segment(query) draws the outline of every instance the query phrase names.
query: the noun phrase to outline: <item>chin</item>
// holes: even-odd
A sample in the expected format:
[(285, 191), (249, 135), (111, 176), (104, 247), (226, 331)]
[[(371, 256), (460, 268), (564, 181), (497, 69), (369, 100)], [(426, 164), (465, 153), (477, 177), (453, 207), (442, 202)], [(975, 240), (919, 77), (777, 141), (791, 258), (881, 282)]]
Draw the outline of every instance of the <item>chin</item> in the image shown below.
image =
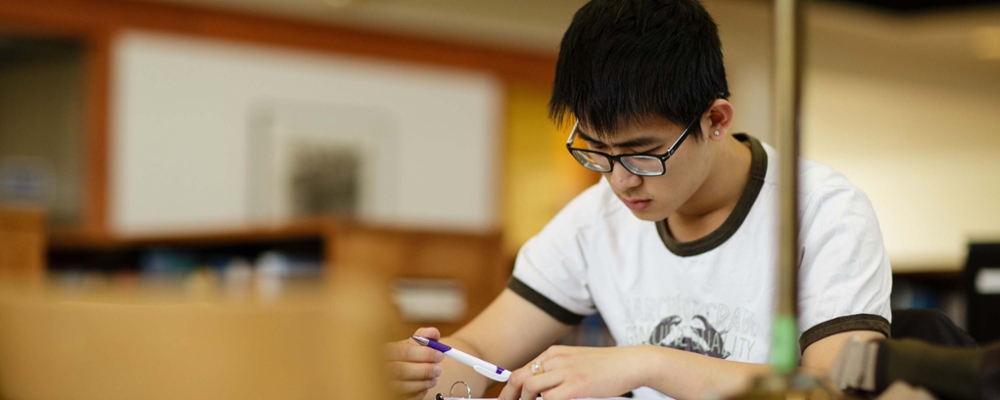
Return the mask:
[(641, 220), (653, 222), (660, 221), (666, 218), (668, 214), (666, 216), (661, 212), (657, 212), (653, 210), (630, 210), (635, 216)]
[(653, 200), (653, 199), (637, 201), (626, 201), (619, 196), (619, 201), (639, 219), (647, 221), (658, 221), (666, 218), (674, 211), (668, 210), (667, 211), (668, 205), (661, 201)]

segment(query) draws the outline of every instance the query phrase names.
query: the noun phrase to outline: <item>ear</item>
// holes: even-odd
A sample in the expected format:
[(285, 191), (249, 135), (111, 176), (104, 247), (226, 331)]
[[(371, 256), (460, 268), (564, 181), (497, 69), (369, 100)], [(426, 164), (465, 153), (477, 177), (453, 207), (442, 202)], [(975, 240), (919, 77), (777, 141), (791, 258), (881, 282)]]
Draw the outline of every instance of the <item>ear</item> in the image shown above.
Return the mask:
[[(718, 99), (713, 102), (703, 118), (703, 129), (703, 134), (710, 140), (720, 140), (726, 137), (733, 120), (734, 114), (734, 110), (732, 104), (724, 99)], [(713, 134), (718, 131), (719, 135)]]

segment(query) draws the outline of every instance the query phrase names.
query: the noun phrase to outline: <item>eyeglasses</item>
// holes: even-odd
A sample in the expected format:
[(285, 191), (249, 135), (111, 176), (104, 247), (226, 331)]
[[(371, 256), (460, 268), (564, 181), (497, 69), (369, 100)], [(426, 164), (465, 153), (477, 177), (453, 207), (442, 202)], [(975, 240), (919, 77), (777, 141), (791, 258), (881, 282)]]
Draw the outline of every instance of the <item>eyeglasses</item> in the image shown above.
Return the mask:
[(572, 144), (578, 131), (578, 121), (574, 126), (566, 144), (567, 149), (579, 163), (588, 169), (604, 173), (613, 171), (615, 160), (633, 174), (641, 176), (662, 176), (665, 172), (665, 163), (674, 153), (701, 117), (700, 116), (690, 123), (666, 153), (660, 155), (650, 154), (631, 154), (611, 155), (601, 152), (584, 149), (573, 148)]

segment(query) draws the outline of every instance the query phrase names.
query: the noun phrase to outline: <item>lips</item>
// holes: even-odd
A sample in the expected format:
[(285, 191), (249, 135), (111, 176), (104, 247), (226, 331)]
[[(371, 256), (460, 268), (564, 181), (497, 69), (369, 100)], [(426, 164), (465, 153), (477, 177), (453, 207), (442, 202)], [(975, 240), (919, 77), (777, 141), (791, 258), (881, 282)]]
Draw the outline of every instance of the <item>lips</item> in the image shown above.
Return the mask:
[(652, 200), (624, 199), (625, 198), (621, 199), (626, 206), (630, 209), (634, 211), (640, 211), (648, 207)]

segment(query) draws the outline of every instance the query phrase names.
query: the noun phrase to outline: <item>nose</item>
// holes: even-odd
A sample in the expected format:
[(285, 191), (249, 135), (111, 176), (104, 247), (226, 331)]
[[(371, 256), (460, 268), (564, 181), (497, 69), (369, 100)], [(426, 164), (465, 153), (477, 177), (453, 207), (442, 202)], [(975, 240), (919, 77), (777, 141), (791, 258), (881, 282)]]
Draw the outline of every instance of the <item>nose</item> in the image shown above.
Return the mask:
[(639, 186), (642, 182), (642, 177), (629, 172), (624, 166), (619, 163), (613, 168), (611, 172), (605, 174), (610, 184), (619, 191), (622, 191)]

